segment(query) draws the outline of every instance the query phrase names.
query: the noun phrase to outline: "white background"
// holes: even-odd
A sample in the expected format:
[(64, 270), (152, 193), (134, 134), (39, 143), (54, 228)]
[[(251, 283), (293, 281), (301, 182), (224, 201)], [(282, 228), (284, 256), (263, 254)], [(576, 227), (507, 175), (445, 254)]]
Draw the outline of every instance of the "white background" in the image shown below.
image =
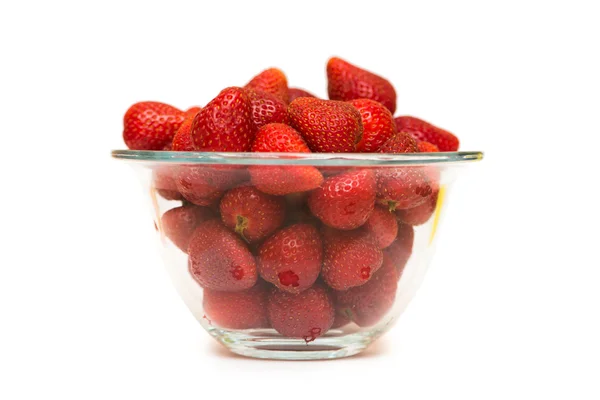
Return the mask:
[[(388, 1), (337, 2), (305, 1), (118, 2), (14, 1), (0, 4), (1, 221), (0, 293), (0, 399), (50, 398), (79, 399), (304, 398), (372, 396), (409, 399), (520, 399), (547, 398), (596, 399), (600, 397), (600, 263), (598, 257), (598, 163), (600, 95), (599, 16), (593, 1), (405, 2)], [(460, 135), (463, 150), (485, 150), (487, 159), (469, 169), (454, 188), (433, 264), (420, 292), (395, 328), (361, 357), (329, 362), (260, 362), (232, 356), (213, 342), (188, 312), (172, 288), (158, 258), (154, 229), (136, 178), (128, 166), (110, 159), (109, 150), (121, 147), (122, 115), (130, 104), (142, 100), (161, 100), (182, 108), (207, 102), (225, 86), (245, 84), (252, 76), (271, 65), (284, 69), (291, 84), (325, 96), (325, 62), (334, 54), (388, 77), (398, 89), (398, 113), (419, 115)]]

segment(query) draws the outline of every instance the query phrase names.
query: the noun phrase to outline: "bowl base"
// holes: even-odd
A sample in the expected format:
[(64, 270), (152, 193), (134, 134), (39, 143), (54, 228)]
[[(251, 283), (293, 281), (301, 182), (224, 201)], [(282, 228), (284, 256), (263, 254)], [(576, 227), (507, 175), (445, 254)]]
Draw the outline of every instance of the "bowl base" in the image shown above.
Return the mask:
[(212, 327), (207, 330), (211, 335), (232, 352), (247, 357), (278, 360), (316, 360), (335, 359), (347, 357), (357, 354), (364, 350), (379, 336), (378, 332), (361, 332), (350, 334), (335, 329), (331, 330), (325, 335), (307, 343), (304, 339), (287, 338), (280, 335), (273, 329), (254, 329), (239, 331), (234, 331)]

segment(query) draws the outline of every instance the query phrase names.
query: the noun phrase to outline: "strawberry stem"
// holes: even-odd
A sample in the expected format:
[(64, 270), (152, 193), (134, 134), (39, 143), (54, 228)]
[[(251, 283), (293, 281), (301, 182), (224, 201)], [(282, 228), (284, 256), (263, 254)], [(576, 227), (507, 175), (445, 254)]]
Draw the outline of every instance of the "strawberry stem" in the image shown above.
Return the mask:
[(246, 242), (250, 242), (249, 241), (246, 237), (245, 238), (244, 231), (248, 226), (248, 219), (240, 215), (236, 216), (237, 221), (235, 229), (235, 232), (239, 234)]

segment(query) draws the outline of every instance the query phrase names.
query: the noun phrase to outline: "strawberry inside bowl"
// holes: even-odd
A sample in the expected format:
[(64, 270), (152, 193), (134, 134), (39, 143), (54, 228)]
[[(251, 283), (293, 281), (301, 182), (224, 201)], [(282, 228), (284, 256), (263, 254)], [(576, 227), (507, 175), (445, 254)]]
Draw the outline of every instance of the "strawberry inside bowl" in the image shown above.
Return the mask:
[(152, 206), (166, 268), (177, 290), (196, 319), (215, 339), (235, 353), (253, 357), (283, 359), (324, 359), (346, 357), (360, 352), (393, 326), (413, 297), (422, 280), (433, 252), (440, 220), (446, 208), (449, 191), (456, 177), (465, 166), (483, 157), (479, 152), (376, 154), (186, 152), (119, 150), (112, 152), (113, 157), (126, 161), (138, 171)]

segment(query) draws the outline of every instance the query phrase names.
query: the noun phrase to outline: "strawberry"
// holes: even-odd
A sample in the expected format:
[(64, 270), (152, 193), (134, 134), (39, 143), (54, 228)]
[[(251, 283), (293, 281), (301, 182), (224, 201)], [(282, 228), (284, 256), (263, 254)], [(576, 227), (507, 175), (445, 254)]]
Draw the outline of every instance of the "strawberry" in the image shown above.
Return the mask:
[(324, 233), (324, 262), (322, 268), (322, 276), (326, 284), (336, 290), (344, 290), (365, 284), (377, 270), (381, 267), (383, 254), (373, 236), (362, 230), (338, 231), (328, 228)]
[(256, 76), (244, 87), (266, 92), (275, 95), (279, 98), (286, 104), (288, 103), (289, 95), (288, 90), (287, 79), (284, 73), (280, 70), (276, 68), (269, 68)]
[(288, 89), (289, 97), (289, 101), (290, 103), (297, 98), (302, 97), (317, 97), (312, 94), (302, 89), (298, 88), (290, 88)]
[(283, 291), (297, 294), (311, 287), (317, 279), (320, 273), (323, 255), (322, 241), (316, 228), (308, 224), (295, 224), (280, 230), (264, 242), (260, 247), (257, 259), (258, 270), (261, 277)]
[(128, 148), (134, 150), (163, 150), (169, 147), (178, 128), (183, 122), (185, 115), (182, 111), (167, 104), (147, 101), (149, 102), (140, 102), (133, 105), (126, 112), (124, 118), (124, 123), (123, 138)]
[(305, 153), (309, 153), (311, 152), (308, 146), (298, 131), (287, 125), (282, 123), (272, 123), (262, 127), (257, 133), (251, 148), (251, 152), (282, 152)]
[(355, 229), (365, 223), (373, 211), (375, 203), (375, 175), (371, 169), (359, 169), (346, 172), (326, 179), (320, 187), (311, 192), (308, 199), (308, 204), (312, 213), (328, 226), (338, 229), (345, 230)]
[(186, 118), (179, 128), (174, 136), (171, 148), (172, 151), (194, 151), (195, 149), (192, 139), (191, 134), (191, 130), (192, 124), (196, 114), (186, 114)]
[(368, 99), (358, 99), (349, 101), (360, 113), (363, 127), (363, 134), (362, 139), (358, 144), (356, 150), (359, 152), (376, 152), (386, 141), (397, 133), (394, 118), (390, 111), (380, 103), (376, 101)]
[(400, 210), (396, 210), (396, 214), (398, 221), (410, 225), (414, 226), (421, 225), (427, 222), (435, 211), (437, 204), (438, 195), (438, 191), (435, 191), (424, 203), (418, 206), (413, 208)]
[(174, 244), (184, 252), (187, 253), (189, 241), (195, 229), (204, 221), (214, 218), (214, 214), (210, 209), (189, 204), (171, 209), (165, 212), (161, 218), (162, 226), (165, 236), (169, 238)]
[(396, 220), (396, 216), (387, 209), (378, 205), (363, 226), (363, 229), (370, 233), (374, 237), (380, 249), (386, 248), (393, 242), (397, 234), (398, 228)]
[(335, 319), (333, 324), (331, 328), (329, 329), (338, 329), (343, 327), (352, 322), (350, 318), (342, 311), (339, 311), (336, 309)]
[(328, 88), (329, 98), (333, 100), (340, 100), (347, 101), (356, 99), (365, 98), (377, 101), (383, 104), (393, 114), (396, 109), (396, 100), (397, 96), (394, 88), (389, 81), (379, 76), (351, 64), (337, 57), (333, 57), (328, 62), (327, 66)]
[(399, 209), (403, 209), (412, 208), (424, 203), (433, 191), (430, 180), (422, 167), (406, 167), (398, 167), (380, 168), (377, 172), (377, 195), (379, 203), (387, 206), (391, 212)]
[[(265, 193), (276, 195), (280, 195), (311, 190), (318, 187), (323, 182), (323, 176), (314, 166), (249, 166), (252, 184)], [(264, 125), (257, 133), (251, 150), (255, 152), (280, 152), (309, 153), (310, 149), (297, 131), (286, 125), (278, 123)]]
[(177, 189), (186, 200), (192, 203), (203, 206), (210, 206), (219, 200), (225, 191), (235, 186), (244, 180), (246, 177), (244, 170), (234, 170), (218, 169), (205, 166), (180, 166), (176, 179)]
[(298, 294), (294, 294), (282, 291), (276, 288), (272, 289), (268, 297), (267, 312), (271, 326), (284, 336), (302, 338), (308, 343), (314, 340), (328, 331), (334, 322), (335, 312), (332, 300), (326, 288), (321, 284), (317, 284)]
[(259, 241), (269, 236), (283, 224), (285, 216), (285, 200), (282, 198), (266, 194), (251, 186), (242, 186), (230, 190), (223, 196), (220, 202), (220, 212), (223, 223), (238, 234), (246, 241), (250, 243)]
[(414, 238), (414, 230), (412, 226), (402, 223), (398, 223), (398, 233), (396, 238), (390, 246), (384, 250), (384, 255), (389, 258), (395, 267), (397, 272), (398, 279), (400, 279), (405, 266), (412, 253)]
[(439, 148), (435, 145), (431, 143), (424, 141), (417, 141), (418, 150), (420, 153), (439, 152)]
[(393, 263), (388, 257), (384, 257), (382, 266), (367, 283), (361, 286), (351, 288), (345, 291), (333, 291), (334, 302), (339, 313), (346, 316), (360, 326), (365, 327), (371, 326), (380, 321), (383, 316), (392, 308), (396, 295), (397, 285), (398, 287), (396, 270)]
[(185, 111), (186, 117), (193, 117), (198, 113), (201, 111), (202, 107), (198, 106), (192, 106), (192, 107)]
[(188, 264), (189, 272), (199, 285), (206, 289), (222, 291), (240, 291), (253, 287), (257, 280), (257, 273), (255, 259), (242, 240), (234, 233), (229, 230), (217, 219), (212, 219), (201, 224), (193, 233), (189, 243), (188, 250), (189, 257)]
[(254, 130), (256, 131), (267, 124), (272, 123), (287, 123), (287, 104), (276, 95), (266, 92), (247, 88), (245, 90), (250, 100), (252, 109), (252, 119), (254, 126)]
[(312, 151), (317, 152), (355, 152), (357, 143), (361, 141), (363, 130), (360, 113), (350, 103), (306, 97), (299, 97), (289, 105), (288, 110), (290, 125), (300, 133)]
[(399, 132), (388, 139), (379, 149), (379, 153), (415, 153), (419, 151), (417, 143), (411, 136), (403, 132)]
[(449, 132), (420, 119), (408, 116), (395, 117), (396, 126), (398, 131), (402, 131), (407, 133), (417, 140), (428, 142), (437, 146), (439, 150), (443, 152), (448, 151), (457, 151), (459, 147), (459, 140), (456, 136)]
[(254, 129), (251, 114), (252, 109), (250, 100), (244, 89), (236, 87), (230, 87), (223, 90), (198, 113), (192, 122), (191, 135), (195, 148), (199, 151), (207, 151), (240, 152), (249, 151), (254, 135)]
[(259, 280), (256, 285), (247, 290), (235, 292), (227, 292), (205, 289), (203, 295), (203, 306), (204, 310), (212, 322), (222, 328), (231, 329), (247, 329), (266, 328), (270, 327), (266, 311), (267, 299), (269, 291), (269, 286), (264, 282)]
[(176, 174), (176, 170), (172, 168), (163, 167), (153, 170), (153, 185), (157, 193), (167, 200), (182, 200), (183, 198), (181, 194), (178, 190), (175, 179)]

